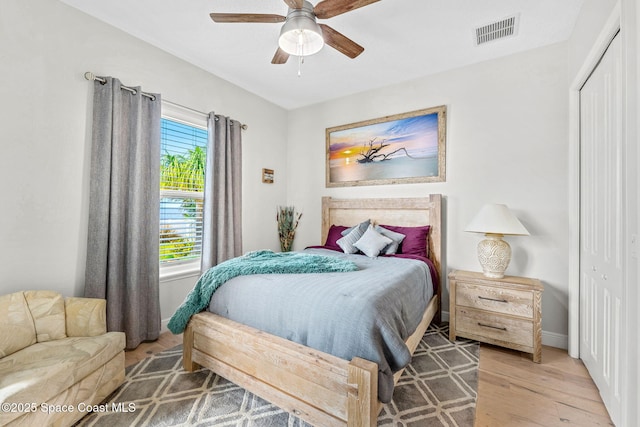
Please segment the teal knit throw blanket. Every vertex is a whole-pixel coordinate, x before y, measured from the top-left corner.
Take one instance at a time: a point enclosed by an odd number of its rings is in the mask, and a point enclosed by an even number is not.
[[[247,253],[243,256],[226,261],[211,268],[203,274],[185,300],[173,315],[168,324],[168,329],[176,335],[183,332],[191,316],[203,310],[209,305],[212,294],[217,290],[220,285],[233,278],[241,275],[264,274],[286,274],[309,273],[338,272],[348,272],[357,270],[357,266],[351,261],[329,256],[292,252],[278,253],[268,250],[261,250]]]

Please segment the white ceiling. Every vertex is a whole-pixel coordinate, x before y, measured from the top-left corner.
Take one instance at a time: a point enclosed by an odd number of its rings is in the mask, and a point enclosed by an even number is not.
[[[276,49],[281,24],[243,23],[222,24],[213,22],[208,15],[212,12],[266,13],[286,15],[287,7],[283,0],[107,0],[61,0],[68,4],[287,109],[292,109],[348,95],[567,40],[572,31],[584,0],[383,0],[333,18],[321,21],[363,46],[365,50],[357,59],[350,59],[326,45],[318,54],[306,58],[299,78],[297,58],[292,56],[285,65],[274,65],[270,63]],[[519,22],[516,36],[476,46],[474,28],[518,14]]]

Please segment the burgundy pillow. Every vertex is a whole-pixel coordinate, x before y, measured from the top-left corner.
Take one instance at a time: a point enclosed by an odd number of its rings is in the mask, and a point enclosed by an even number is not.
[[[343,250],[340,247],[336,242],[339,239],[343,237],[341,233],[350,227],[344,226],[331,225],[330,229],[329,229],[326,241],[324,246],[334,247],[341,251]]]
[[[430,228],[430,225],[414,227],[409,227],[386,225],[380,225],[381,227],[406,235],[405,239],[401,242],[399,253],[416,255],[425,257],[429,257],[427,241]]]

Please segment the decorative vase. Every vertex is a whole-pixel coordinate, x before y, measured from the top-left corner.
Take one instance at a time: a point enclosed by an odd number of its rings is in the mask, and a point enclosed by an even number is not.
[[[288,252],[292,250],[292,248],[296,230],[300,219],[302,215],[301,213],[296,213],[294,206],[279,206],[277,210],[276,220],[278,225],[278,230],[281,252]]]
[[[295,236],[294,232],[289,235],[285,236],[280,236],[280,247],[282,252],[288,252],[292,250],[293,242]]]

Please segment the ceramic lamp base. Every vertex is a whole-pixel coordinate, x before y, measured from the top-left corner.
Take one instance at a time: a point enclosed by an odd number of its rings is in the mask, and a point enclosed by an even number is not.
[[[505,271],[509,264],[511,257],[511,249],[508,243],[502,239],[502,234],[491,234],[487,233],[485,236],[486,238],[479,243],[477,247],[478,258],[483,270],[483,274],[487,277],[494,278],[503,278]]]

